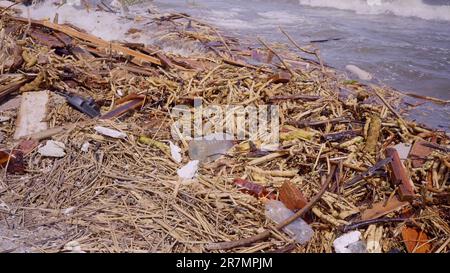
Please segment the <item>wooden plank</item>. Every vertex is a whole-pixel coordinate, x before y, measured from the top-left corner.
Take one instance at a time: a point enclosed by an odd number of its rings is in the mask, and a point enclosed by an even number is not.
[[[415,195],[415,188],[413,183],[409,176],[405,167],[401,161],[396,149],[392,147],[386,149],[386,156],[392,157],[392,162],[390,163],[391,171],[391,180],[393,184],[399,186],[399,193],[401,201],[410,201],[414,199]]]
[[[16,122],[16,130],[14,135],[14,139],[18,139],[25,136],[47,130],[48,128],[47,122],[45,120],[47,112],[47,104],[49,100],[49,91],[39,91],[37,92],[25,92],[22,96],[22,100],[19,112],[19,115]]]

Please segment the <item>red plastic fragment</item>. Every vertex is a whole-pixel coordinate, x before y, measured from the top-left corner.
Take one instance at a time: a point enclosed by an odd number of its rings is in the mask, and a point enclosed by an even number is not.
[[[235,179],[234,180],[234,184],[238,186],[242,192],[252,195],[256,197],[265,197],[269,199],[276,199],[276,195],[268,191],[265,187],[249,181],[243,179],[237,178]]]

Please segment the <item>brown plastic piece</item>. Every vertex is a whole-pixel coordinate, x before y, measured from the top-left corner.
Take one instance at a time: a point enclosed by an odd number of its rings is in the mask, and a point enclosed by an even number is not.
[[[428,142],[417,140],[419,141],[416,141],[411,149],[409,156],[411,158],[412,162],[412,167],[415,168],[419,168],[423,166],[423,165],[426,161],[426,157],[430,155],[433,150],[433,149],[424,145],[424,144],[428,143]]]
[[[306,198],[304,196],[298,188],[291,182],[287,181],[282,186],[279,191],[279,197],[281,202],[288,208],[294,211],[301,209],[306,206],[307,202]]]
[[[402,237],[408,252],[411,253],[427,253],[431,252],[431,245],[430,245],[428,236],[423,231],[416,228],[407,227],[405,226],[402,230]]]
[[[7,172],[10,173],[15,173],[22,174],[25,172],[25,168],[23,160],[23,152],[19,150],[12,150],[14,151],[6,150],[2,150],[4,151],[0,151],[0,166],[5,167],[7,167]]]
[[[291,75],[288,73],[284,72],[280,72],[275,74],[269,79],[275,84],[283,83],[284,84],[288,83],[291,79]]]
[[[234,179],[234,184],[238,186],[242,192],[247,193],[256,197],[265,197],[269,199],[275,199],[275,195],[274,194],[269,192],[265,187],[249,181],[244,179],[243,179],[238,178]]]

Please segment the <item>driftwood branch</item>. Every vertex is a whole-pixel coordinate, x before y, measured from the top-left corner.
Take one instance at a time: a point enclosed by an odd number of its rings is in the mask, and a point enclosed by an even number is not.
[[[317,100],[321,98],[320,96],[300,95],[286,95],[284,96],[273,96],[268,99],[271,101],[290,100],[298,100],[313,101]]]
[[[279,224],[275,226],[275,230],[280,230],[290,224],[310,210],[321,198],[326,191],[332,179],[334,173],[337,167],[333,165],[331,171],[321,189],[313,199],[304,207],[292,216]],[[206,245],[206,250],[225,250],[248,245],[267,238],[269,237],[271,233],[269,229],[262,232],[251,237],[239,240],[227,242],[214,243]]]
[[[376,87],[372,89],[376,95],[390,111],[400,120],[406,125],[407,124],[399,113],[389,104],[386,100],[376,89]]]
[[[288,39],[296,48],[305,53],[315,55],[315,56],[319,62],[319,63],[321,66],[322,71],[325,71],[323,62],[318,52],[318,48],[313,51],[311,51],[301,47],[285,30],[280,27],[280,30]]]
[[[283,65],[289,72],[292,76],[296,76],[296,74],[284,60],[279,54],[266,43],[260,38],[257,39],[271,52],[278,58]]]
[[[346,232],[357,229],[374,224],[380,223],[399,222],[411,221],[411,219],[405,218],[379,218],[377,219],[365,220],[341,227],[342,231],[345,232]]]

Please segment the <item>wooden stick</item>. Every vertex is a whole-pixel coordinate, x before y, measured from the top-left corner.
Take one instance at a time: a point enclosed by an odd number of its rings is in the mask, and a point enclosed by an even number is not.
[[[225,63],[236,66],[240,67],[244,67],[249,68],[267,73],[271,73],[274,71],[261,67],[259,67],[248,64],[242,62],[229,59],[222,56],[221,56],[224,63]]]
[[[216,29],[217,28],[212,27],[214,28],[212,28],[214,32],[215,32],[222,42],[230,55],[231,58],[233,55],[231,51],[231,50],[226,42],[222,36]]]
[[[321,66],[322,73],[324,71],[324,67],[323,62],[318,53],[318,51],[317,49],[313,52],[303,48],[285,31],[280,27],[279,26],[280,31],[284,34],[293,45],[301,51],[305,53],[315,55]]]
[[[393,109],[393,108],[381,95],[376,89],[377,88],[373,88],[374,93],[376,94],[388,109],[398,118],[404,122],[403,118],[402,118],[398,112],[394,110],[396,109]]]
[[[25,78],[21,78],[23,79],[16,80],[10,83],[0,86],[0,100],[1,100],[8,95],[16,91],[27,82],[27,79]]]
[[[289,72],[292,76],[296,76],[296,73],[291,69],[280,55],[266,43],[260,38],[258,36],[258,40],[271,52],[279,59]]]
[[[299,100],[314,101],[319,99],[322,97],[318,96],[303,95],[299,94],[301,95],[293,95],[279,96],[275,96],[269,97],[270,102],[271,101],[288,100]]]
[[[411,221],[411,219],[405,218],[378,218],[376,219],[366,220],[354,223],[341,227],[342,231],[345,232],[346,232],[363,227],[374,224],[381,223],[398,222],[402,222]]]
[[[280,230],[293,222],[310,210],[321,198],[326,191],[333,177],[336,167],[334,164],[326,181],[322,186],[321,190],[317,194],[307,205],[292,216],[279,224],[275,226],[275,230]],[[251,244],[269,237],[271,233],[269,229],[262,232],[251,237],[235,241],[215,243],[209,244],[204,247],[208,250],[225,250],[237,247],[244,246]]]
[[[445,248],[450,242],[450,236],[435,252],[435,253],[439,253],[443,251]]]
[[[231,50],[226,42],[223,37],[214,26],[193,18],[184,14],[180,13],[179,13],[175,15],[178,15],[184,18],[198,23],[206,26],[212,29],[216,34],[224,45],[231,57],[233,56]]]
[[[417,98],[425,100],[427,100],[440,104],[449,104],[450,102],[450,100],[443,100],[441,99],[428,96],[425,96],[412,93],[406,93],[406,95]]]

